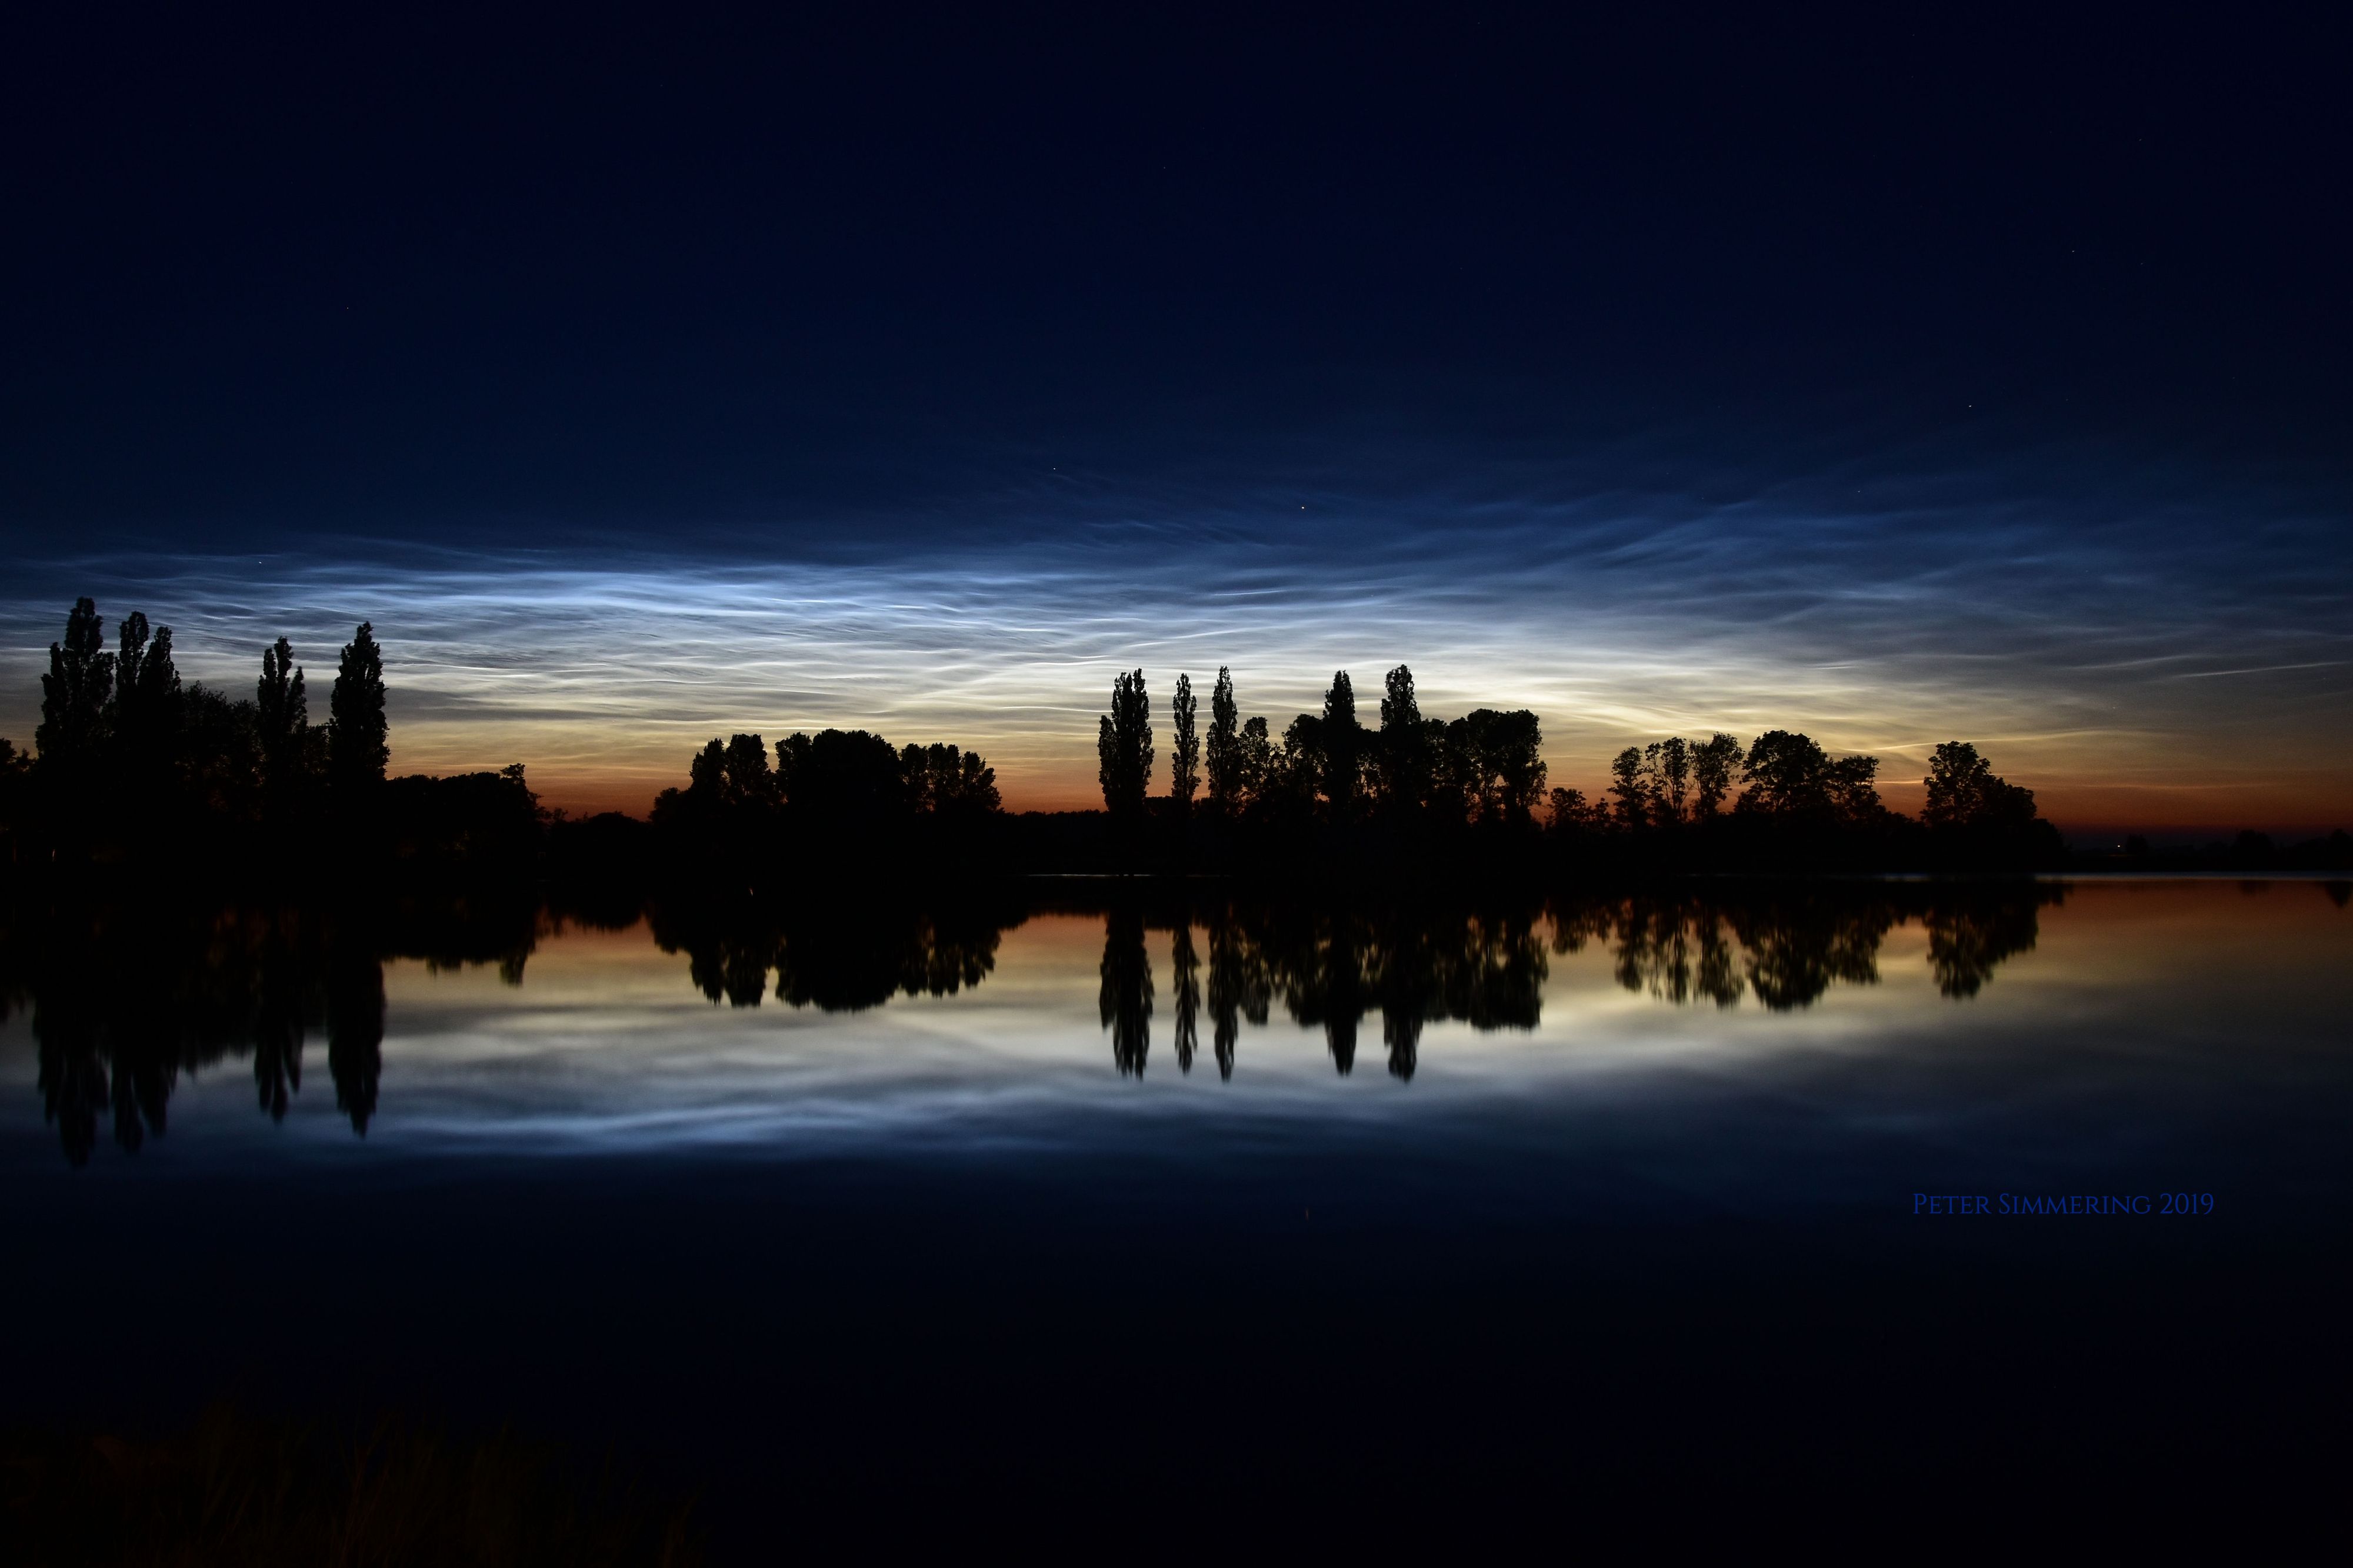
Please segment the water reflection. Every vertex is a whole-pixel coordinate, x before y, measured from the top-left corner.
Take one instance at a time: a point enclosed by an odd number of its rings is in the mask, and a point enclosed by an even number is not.
[[[106,1121],[118,1145],[132,1152],[167,1130],[170,1100],[180,1080],[233,1056],[250,1056],[259,1110],[280,1121],[301,1088],[306,1042],[323,1030],[336,1105],[364,1136],[376,1109],[386,1010],[383,961],[389,956],[419,956],[437,967],[493,962],[511,984],[519,984],[536,933],[531,908],[410,910],[284,908],[203,911],[132,902],[73,910],[51,909],[13,921],[0,938],[0,1007],[27,1007],[37,1047],[37,1087],[69,1163],[86,1163]]]
[[[2065,897],[2058,886],[1853,885],[1645,894],[1468,909],[1400,900],[1373,907],[1235,898],[1055,899],[1056,912],[1103,921],[1095,1007],[1118,1076],[1145,1075],[1164,979],[1177,1072],[1192,1072],[1205,1023],[1219,1079],[1232,1079],[1245,1026],[1262,1029],[1277,1013],[1321,1037],[1334,1071],[1351,1075],[1375,1015],[1387,1074],[1404,1083],[1415,1079],[1428,1026],[1456,1022],[1481,1032],[1537,1028],[1554,959],[1598,949],[1624,989],[1674,1006],[1807,1008],[1838,987],[1875,985],[1890,932],[1918,923],[1936,991],[1957,1002],[1977,997],[2008,959],[2034,948],[2042,909]],[[488,964],[518,987],[537,942],[562,924],[534,907],[311,908],[196,911],[126,903],[22,918],[0,935],[0,999],[29,1012],[44,1110],[72,1163],[88,1161],[105,1121],[126,1152],[164,1132],[178,1080],[230,1057],[249,1058],[259,1110],[280,1121],[304,1089],[305,1046],[322,1033],[335,1106],[362,1136],[376,1116],[384,1068],[387,958],[422,957],[430,970]],[[686,959],[684,981],[714,1004],[857,1013],[904,997],[960,997],[995,976],[1003,936],[1049,904],[1046,903],[661,906],[649,911],[653,943]]]
[[[1719,898],[1641,899],[1554,906],[1552,951],[1570,954],[1597,941],[1609,945],[1620,985],[1678,1005],[1736,1005],[1746,995],[1769,1010],[1787,1011],[1812,1005],[1837,984],[1876,984],[1880,950],[1891,931],[1916,920],[1926,931],[1930,968],[1942,995],[1957,1000],[1976,995],[2003,961],[2034,948],[2041,908],[2063,901],[2065,889],[2058,884],[1990,889],[1931,884],[1812,889],[1734,900]]]
[[[1231,1077],[1241,1021],[1265,1025],[1277,997],[1295,1024],[1321,1030],[1335,1070],[1345,1076],[1354,1069],[1361,1025],[1378,1012],[1388,1072],[1404,1080],[1414,1076],[1422,1030],[1430,1021],[1463,1021],[1477,1028],[1533,1027],[1540,1016],[1542,985],[1548,973],[1536,910],[1478,914],[1402,907],[1373,912],[1279,906],[1225,905],[1204,917],[1210,956],[1209,998],[1215,1054],[1221,1077]],[[1188,917],[1176,923],[1173,952],[1181,986],[1189,984],[1194,943]],[[1179,1065],[1189,1071],[1191,1051],[1180,1044]]]
[[[663,952],[688,955],[690,978],[709,999],[738,1007],[758,1006],[774,973],[776,999],[793,1006],[843,1013],[879,1006],[898,995],[950,995],[978,985],[993,971],[1002,932],[1021,921],[1021,913],[987,906],[955,905],[928,907],[875,902],[839,904],[812,902],[783,906],[656,906],[649,914],[653,935]]]

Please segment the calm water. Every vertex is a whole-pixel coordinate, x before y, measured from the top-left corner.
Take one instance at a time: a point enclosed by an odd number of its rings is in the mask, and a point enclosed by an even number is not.
[[[16,1265],[7,1418],[167,1422],[216,1396],[327,1414],[400,1405],[606,1442],[702,1483],[722,1553],[754,1558],[803,1535],[953,1533],[980,1515],[1029,1531],[1120,1529],[1134,1550],[1217,1533],[1241,1513],[1310,1541],[1526,1523],[1547,1509],[1630,1509],[1660,1489],[1769,1500],[1926,1494],[1956,1465],[2012,1500],[2085,1485],[2176,1508],[2224,1475],[2293,1518],[2342,1447],[2353,1180],[2353,918],[2342,883],[2093,882],[2007,893],[1901,885],[1479,910],[1276,910],[1057,892],[1039,904],[941,910],[670,911],[614,930],[498,911],[427,922],[290,911],[19,923],[8,945],[16,1005],[0,1032],[0,1148]],[[2003,1214],[2089,1195],[2114,1214]]]

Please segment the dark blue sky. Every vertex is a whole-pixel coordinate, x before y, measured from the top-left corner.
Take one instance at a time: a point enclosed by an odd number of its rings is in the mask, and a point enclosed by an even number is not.
[[[1082,795],[1090,710],[1115,665],[1256,673],[1271,710],[1304,703],[1330,664],[1409,661],[1451,695],[1537,703],[1563,783],[1646,733],[1784,721],[1907,762],[1957,725],[2094,820],[2327,819],[2345,800],[2349,452],[2347,24],[2325,13],[1865,12],[1800,18],[1686,7],[1594,21],[1546,8],[1282,13],[1193,7],[1055,12],[624,13],[16,16],[1,37],[0,524],[14,557],[0,730],[27,729],[34,657],[77,584],[176,617],[199,673],[242,680],[256,636],[374,616],[408,674],[416,766],[518,752],[580,799],[639,791],[687,731],[868,719],[991,739],[1020,795]],[[532,690],[533,624],[566,626],[565,667]],[[675,668],[649,686],[629,659],[666,616]]]

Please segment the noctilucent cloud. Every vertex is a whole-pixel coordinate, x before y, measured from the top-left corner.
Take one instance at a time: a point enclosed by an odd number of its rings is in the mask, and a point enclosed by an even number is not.
[[[321,714],[337,648],[364,617],[386,647],[396,770],[444,772],[522,763],[551,805],[641,811],[711,736],[840,726],[980,749],[1015,808],[1094,804],[1093,731],[1114,670],[1142,667],[1161,715],[1180,670],[1205,694],[1220,664],[1278,729],[1345,668],[1365,694],[1405,661],[1430,713],[1525,705],[1542,717],[1553,783],[1596,791],[1618,749],[1669,734],[1789,727],[1881,759],[1890,805],[1915,810],[1927,748],[1970,739],[2068,829],[2327,829],[2353,821],[2353,414],[2347,107],[2324,36],[2286,43],[2043,22],[2024,51],[1989,20],[1666,27],[1472,11],[1442,18],[1220,25],[580,21],[562,37],[464,17],[290,35],[226,21],[130,41],[59,20],[0,50],[6,188],[19,240],[1,258],[0,734],[30,741],[47,648],[77,594],[174,626],[184,673],[243,693],[270,638],[292,637]]]

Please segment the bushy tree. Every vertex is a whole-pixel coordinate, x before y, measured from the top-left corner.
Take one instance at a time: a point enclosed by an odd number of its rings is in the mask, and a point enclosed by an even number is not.
[[[1142,817],[1155,756],[1148,699],[1143,672],[1139,669],[1114,677],[1110,712],[1102,717],[1099,728],[1099,777],[1107,810],[1116,818],[1134,821]]]
[[[1002,808],[993,770],[978,753],[947,744],[909,745],[900,753],[910,807],[916,811],[944,817],[964,817],[992,813]]]
[[[1831,761],[1819,744],[1804,734],[1776,730],[1760,734],[1749,747],[1741,777],[1747,786],[1739,804],[1739,810],[1781,817],[1824,815],[1831,809]]]
[[[1479,709],[1446,726],[1449,769],[1460,782],[1472,815],[1482,824],[1514,824],[1529,822],[1535,806],[1544,800],[1547,768],[1541,755],[1542,735],[1539,722],[1533,711]]]
[[[863,731],[845,731],[830,728],[813,736],[798,732],[776,744],[776,771],[779,794],[796,815],[807,822],[873,826],[905,816],[909,808],[901,753],[881,737]]]
[[[765,810],[780,803],[780,789],[769,764],[767,745],[758,733],[737,733],[732,737],[723,753],[720,773],[723,802],[732,809]]]
[[[1566,833],[1589,833],[1606,828],[1609,823],[1609,809],[1599,802],[1588,802],[1581,791],[1573,788],[1555,787],[1548,792],[1548,824],[1555,831]]]
[[[1862,826],[1884,815],[1875,786],[1878,759],[1857,755],[1832,760],[1811,738],[1798,732],[1774,731],[1759,735],[1748,748],[1742,775],[1747,785],[1736,809],[1782,819],[1837,820]]]
[[[1939,744],[1932,753],[1929,775],[1923,781],[1926,791],[1923,819],[1932,829],[1997,828],[2024,828],[2037,817],[2032,790],[2009,784],[1995,773],[1972,743],[1949,742]]]
[[[1879,759],[1865,755],[1851,755],[1835,760],[1829,767],[1828,791],[1832,807],[1841,820],[1856,827],[1872,824],[1886,815],[1875,785]]]
[[[1719,731],[1692,749],[1694,817],[1704,821],[1717,816],[1745,761],[1746,752],[1736,737]]]

